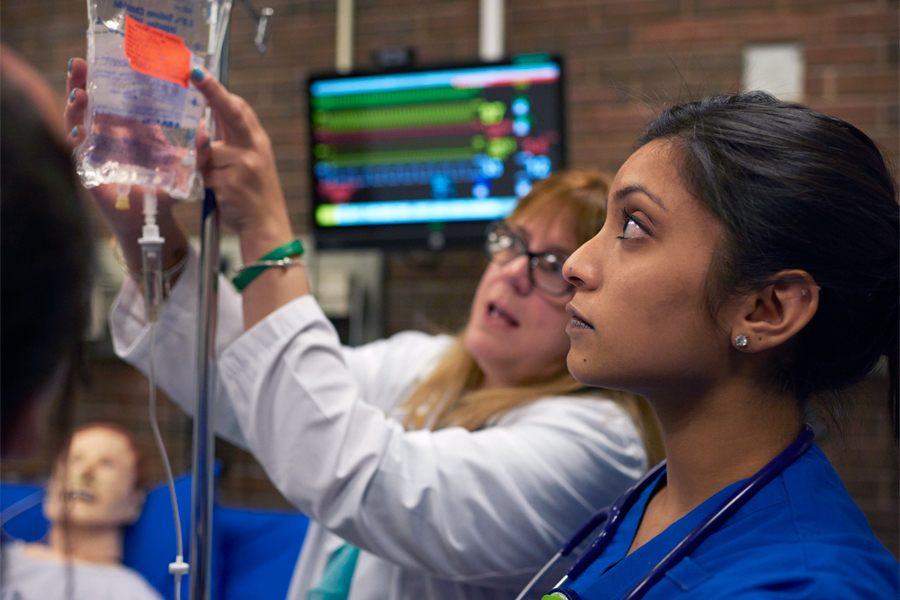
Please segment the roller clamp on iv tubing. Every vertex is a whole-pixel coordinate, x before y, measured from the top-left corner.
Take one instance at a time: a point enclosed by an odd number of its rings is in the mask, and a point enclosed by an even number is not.
[[[236,276],[231,280],[238,291],[242,291],[259,275],[269,267],[279,267],[286,269],[292,266],[301,266],[301,262],[298,258],[305,252],[300,240],[296,239],[273,250],[256,261],[236,267],[235,272]]]
[[[162,275],[164,297],[169,297],[172,287],[187,265],[189,252],[183,248],[178,255],[176,263],[167,269],[163,270]],[[130,278],[139,283],[144,281],[143,273],[132,269],[124,258],[118,239],[114,236],[111,242],[114,250],[117,261]]]

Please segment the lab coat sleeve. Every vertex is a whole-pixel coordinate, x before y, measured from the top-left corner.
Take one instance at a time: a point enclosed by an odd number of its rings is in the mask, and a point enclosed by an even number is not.
[[[357,347],[340,347],[348,371],[353,379],[360,399],[377,407],[387,415],[396,410],[398,400],[407,398],[417,383],[430,372],[453,342],[452,337],[445,335],[435,336],[416,331],[404,331],[387,338]]]
[[[199,261],[198,249],[191,243],[186,268],[162,308],[154,345],[156,384],[177,404],[191,416],[194,412],[194,399],[196,395]],[[356,381],[362,401],[375,403],[384,411],[388,411],[427,363],[433,362],[450,342],[449,336],[430,336],[417,332],[403,332],[387,340],[381,340],[355,348],[340,347],[350,367],[349,373]],[[147,375],[149,371],[151,348],[151,332],[145,319],[143,295],[134,280],[127,278],[110,312],[110,326],[114,349],[117,355]],[[225,277],[219,276],[216,346],[216,355],[220,356],[243,332],[242,298]],[[227,386],[216,385],[214,406],[216,434],[243,449],[246,445],[227,394]],[[409,367],[390,379],[378,376],[385,371],[385,363],[402,360]],[[406,348],[402,356],[397,356],[397,348]]]
[[[494,425],[473,433],[456,427],[438,431],[407,431],[375,404],[363,401],[332,328],[311,298],[301,298],[275,312],[233,343],[221,357],[219,367],[245,441],[278,489],[299,509],[351,543],[400,566],[429,573],[443,579],[508,588],[515,573],[527,579],[595,508],[608,504],[645,469],[645,456],[637,431],[623,410],[610,401],[562,398],[539,401],[509,412]],[[392,364],[393,370],[403,372],[407,364]]]
[[[142,293],[136,282],[127,277],[111,310],[109,320],[114,350],[118,356],[148,375],[152,345],[156,383],[170,398],[190,415],[194,413],[194,402],[197,392],[196,378],[198,369],[197,340],[199,260],[198,249],[192,244],[188,248],[189,256],[185,269],[162,308],[154,341],[144,315],[145,307]],[[225,278],[220,275],[218,285],[218,303],[216,349],[217,356],[243,332],[243,323],[241,297]],[[226,389],[218,385],[214,404],[215,428],[218,435],[240,447],[247,448],[230,403],[224,393]]]

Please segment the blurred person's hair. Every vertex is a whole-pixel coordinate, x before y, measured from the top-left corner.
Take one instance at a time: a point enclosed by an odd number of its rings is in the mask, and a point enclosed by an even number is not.
[[[63,397],[70,395],[74,373],[79,362],[89,301],[93,248],[86,210],[69,152],[50,118],[47,97],[50,91],[33,69],[4,46],[0,59],[0,172],[0,272],[3,276],[0,291],[0,436],[0,450],[6,455],[17,437],[39,433],[14,430],[27,425],[23,420],[37,398],[54,378],[62,378]]]

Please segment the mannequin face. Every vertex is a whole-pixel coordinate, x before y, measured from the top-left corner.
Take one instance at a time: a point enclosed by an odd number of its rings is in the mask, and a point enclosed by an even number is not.
[[[103,427],[93,427],[77,432],[71,442],[68,454],[57,466],[49,482],[47,499],[44,504],[44,513],[48,520],[56,524],[62,524],[64,503],[68,505],[68,517],[70,526],[74,528],[117,528],[134,522],[140,514],[144,498],[143,492],[135,489],[137,458],[128,439],[119,432]]]

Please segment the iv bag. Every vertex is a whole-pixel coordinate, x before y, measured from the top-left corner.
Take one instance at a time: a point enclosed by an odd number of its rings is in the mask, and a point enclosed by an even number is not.
[[[218,59],[231,6],[231,0],[88,0],[87,90],[89,99],[85,118],[86,138],[75,153],[77,170],[87,188],[109,183],[124,185],[152,185],[178,199],[193,199],[202,188],[201,176],[196,167],[195,138],[205,110],[205,99],[190,83],[189,74],[195,67],[203,67],[217,75]]]

